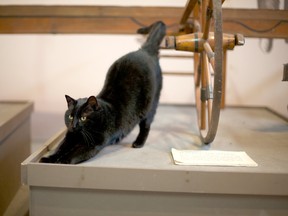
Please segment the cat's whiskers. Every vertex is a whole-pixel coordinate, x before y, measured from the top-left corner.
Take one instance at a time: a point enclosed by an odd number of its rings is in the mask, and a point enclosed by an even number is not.
[[[84,140],[84,143],[88,145],[89,147],[91,144],[90,141],[91,143],[91,138],[89,136],[86,131],[82,130],[81,129],[81,133]]]
[[[96,144],[92,134],[88,131],[84,129],[82,129],[81,132],[82,135],[86,144],[89,146],[93,146],[94,143],[94,145]]]

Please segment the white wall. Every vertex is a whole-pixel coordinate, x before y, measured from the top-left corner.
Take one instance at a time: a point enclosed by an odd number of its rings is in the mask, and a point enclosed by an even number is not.
[[[40,141],[48,138],[63,126],[63,114],[66,108],[65,93],[76,98],[97,94],[102,87],[106,72],[112,63],[121,56],[140,47],[143,37],[135,35],[22,35],[0,35],[0,100],[34,100],[35,108],[32,121],[33,141]],[[288,91],[288,82],[282,82],[283,70],[283,64],[288,62],[288,45],[282,40],[274,40],[274,45],[271,53],[264,53],[259,46],[259,39],[247,39],[244,47],[236,47],[234,51],[228,52],[227,104],[254,106],[268,106],[287,117]],[[161,103],[194,103],[193,78],[187,77],[165,76],[164,81],[164,86],[161,98]],[[160,59],[164,71],[190,71],[193,66],[193,62],[189,60]],[[179,5],[185,5],[185,1],[175,1],[169,1],[172,6]],[[163,1],[156,1],[159,2],[163,5]],[[108,1],[97,1],[103,3]],[[143,1],[136,1],[137,4]],[[3,0],[0,3],[6,3]]]
[[[265,53],[260,47],[259,39],[247,39],[245,46],[236,48],[234,51],[229,53],[227,71],[228,69],[227,94],[227,102],[230,104],[253,105],[267,106],[275,110],[288,118],[287,106],[288,102],[288,82],[282,82],[283,74],[283,64],[288,63],[288,44],[283,41],[285,40],[273,40],[273,50],[269,53]]]

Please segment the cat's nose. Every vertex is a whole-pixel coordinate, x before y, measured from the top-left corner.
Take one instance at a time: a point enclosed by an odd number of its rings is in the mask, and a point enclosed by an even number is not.
[[[68,128],[69,132],[74,132],[76,130],[71,126]]]
[[[71,132],[75,132],[79,131],[79,128],[77,127],[73,127],[73,126],[69,128],[70,133]]]
[[[78,126],[77,121],[73,121],[71,125],[70,126],[69,130],[72,132],[73,132],[77,131],[78,127],[77,124]]]

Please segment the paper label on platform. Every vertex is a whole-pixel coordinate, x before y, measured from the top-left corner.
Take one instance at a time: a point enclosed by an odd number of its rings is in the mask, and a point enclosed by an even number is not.
[[[255,167],[259,165],[247,155],[246,152],[242,151],[231,151],[209,150],[177,150],[173,148],[171,150],[172,154],[175,164],[180,165],[184,165],[207,166],[234,166]]]

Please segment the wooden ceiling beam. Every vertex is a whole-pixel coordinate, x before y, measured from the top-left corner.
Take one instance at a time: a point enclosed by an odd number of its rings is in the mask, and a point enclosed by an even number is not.
[[[180,25],[179,26],[185,8],[169,7],[125,7],[103,6],[0,6],[0,34],[87,34],[134,34],[139,27],[146,26],[158,20],[164,21],[167,25],[169,34],[178,32]],[[223,9],[223,32],[232,33],[240,33],[247,37],[288,38],[288,10],[268,10],[246,9]]]

